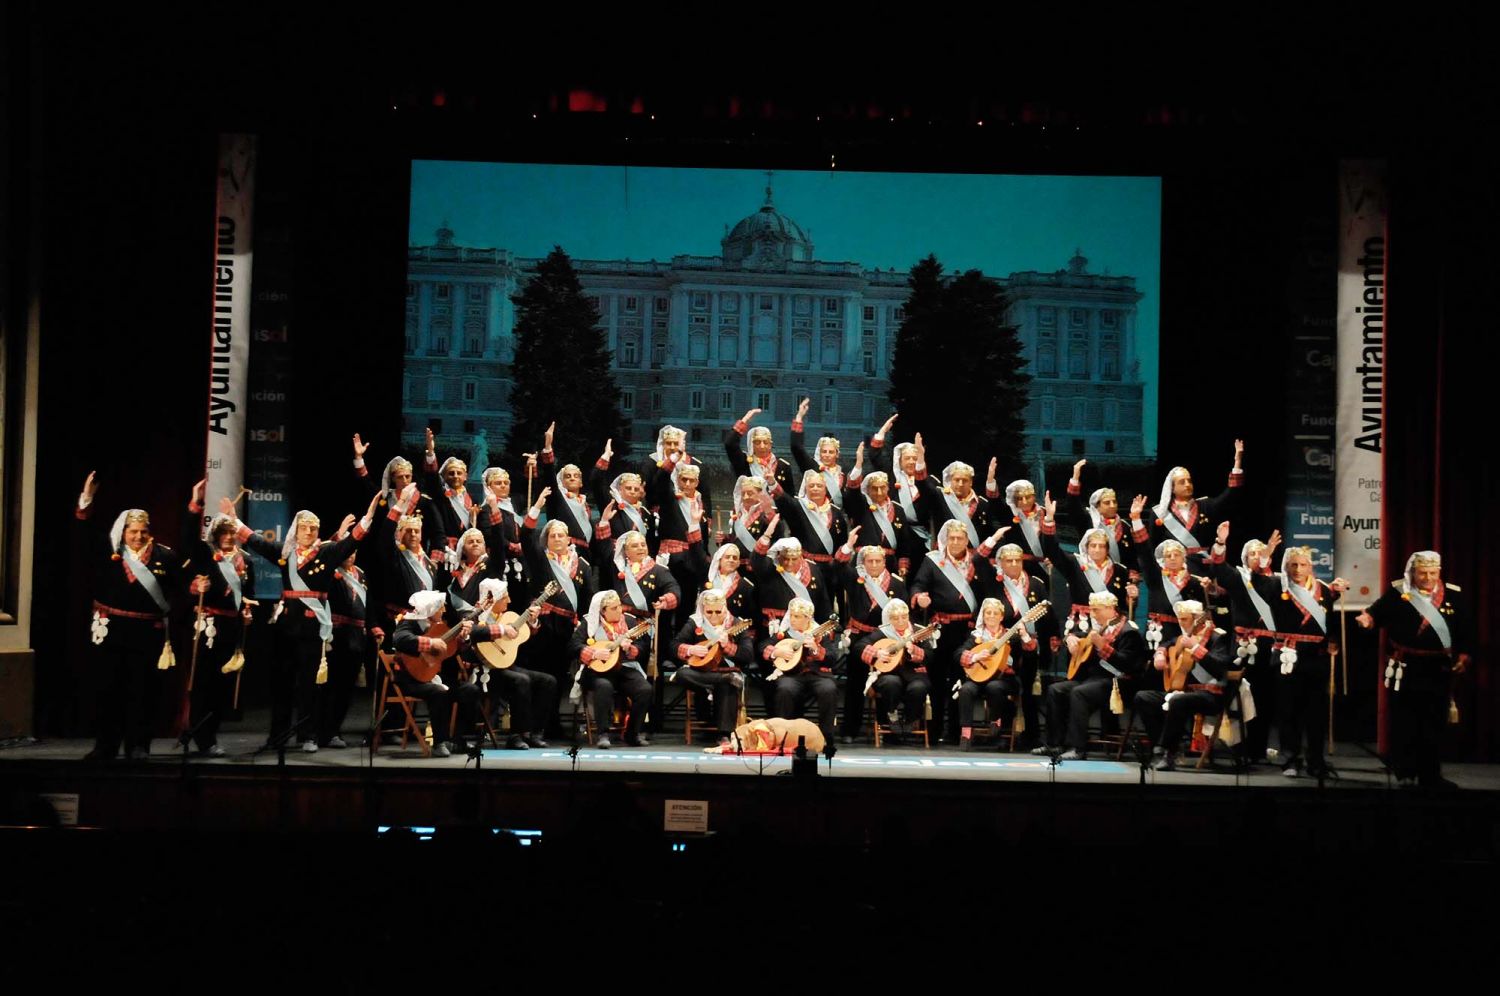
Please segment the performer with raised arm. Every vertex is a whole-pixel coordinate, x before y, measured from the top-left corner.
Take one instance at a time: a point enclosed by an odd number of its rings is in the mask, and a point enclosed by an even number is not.
[[[664,501],[659,510],[660,533],[659,558],[663,559],[682,592],[696,592],[702,588],[707,578],[709,559],[705,537],[705,523],[709,522],[703,499],[699,491],[701,472],[697,464],[680,464],[671,472],[674,489],[670,500]]]
[[[947,518],[944,513],[933,508],[930,497],[922,493],[919,485],[928,475],[925,459],[925,450],[921,433],[915,433],[913,441],[897,444],[893,449],[886,445],[887,436],[897,417],[893,414],[871,440],[871,469],[885,472],[888,476],[889,491],[911,525],[920,554],[933,546],[930,522]],[[862,442],[856,451],[855,464],[845,488],[859,485],[864,474],[865,451]],[[858,519],[851,513],[851,524],[858,524]]]
[[[775,491],[774,501],[782,522],[802,545],[805,557],[822,567],[827,578],[835,562],[843,563],[848,556],[841,551],[849,532],[849,526],[844,514],[835,504],[827,490],[825,476],[816,469],[803,472],[800,490],[794,497],[779,489]]]
[[[851,643],[857,642],[883,625],[885,606],[895,599],[911,605],[906,581],[889,571],[883,549],[877,545],[867,545],[859,548],[855,557],[853,544],[858,540],[859,531],[857,527],[850,531],[844,550],[850,558],[843,564],[845,597],[848,608],[846,627]],[[840,743],[852,743],[861,731],[868,667],[858,655],[850,654],[847,659],[843,718]]]
[[[377,514],[371,520],[370,531],[376,534],[372,539],[372,548],[379,550],[393,546],[385,540],[393,537],[397,523],[403,516],[416,515],[429,522],[439,522],[440,515],[433,499],[419,490],[414,481],[412,463],[399,455],[392,458],[385,466],[375,494]],[[364,458],[370,444],[362,441],[359,433],[353,435],[354,465],[357,478],[368,483],[371,479]],[[432,552],[443,548],[446,542],[439,529],[428,536],[428,547]]]
[[[1006,544],[995,551],[1000,570],[996,578],[997,592],[1005,607],[1004,625],[1008,628],[1017,624],[1025,615],[1047,600],[1048,588],[1047,579],[1034,564],[1028,565],[1023,551],[1018,544]],[[1012,656],[1013,666],[1020,680],[1022,709],[1026,730],[1020,738],[1022,748],[1029,749],[1037,744],[1039,700],[1034,691],[1040,666],[1043,642],[1057,635],[1056,619],[1049,611],[1039,618],[1024,624],[1020,653]]]
[[[519,635],[517,627],[524,624],[535,631],[542,617],[538,609],[529,610],[513,624],[505,621],[504,616],[510,611],[511,599],[507,583],[497,577],[485,577],[478,581],[478,607],[469,636],[473,647],[462,652],[469,666],[481,669],[475,674],[482,689],[488,681],[495,681],[501,696],[509,706],[511,726],[506,748],[512,750],[549,747],[543,734],[556,713],[558,697],[558,681],[553,675],[516,661],[505,667],[491,667],[479,646],[488,642],[515,640]]]
[[[1282,560],[1282,570],[1276,578],[1280,592],[1272,604],[1276,629],[1273,653],[1279,665],[1279,680],[1276,693],[1281,768],[1286,777],[1296,777],[1302,772],[1321,779],[1326,773],[1324,753],[1328,714],[1328,688],[1333,656],[1339,651],[1336,641],[1330,640],[1328,625],[1336,603],[1349,586],[1343,577],[1326,584],[1314,577],[1311,548],[1294,546],[1286,548]]]
[[[655,556],[659,548],[657,516],[646,504],[646,489],[644,480],[640,474],[628,471],[615,475],[606,489],[594,495],[594,500],[602,509],[600,519],[596,526],[595,539],[611,539],[630,531],[637,531],[646,537],[651,554]],[[612,439],[606,445],[601,461],[607,465],[613,460]],[[596,484],[605,481],[605,474],[596,476]]]
[[[777,541],[771,547],[755,580],[764,630],[769,630],[774,622],[785,614],[790,603],[795,598],[807,599],[813,606],[813,611],[825,620],[832,614],[832,600],[828,597],[827,584],[818,567],[804,558],[801,543],[794,538],[789,537]]]
[[[740,549],[733,543],[723,543],[716,551],[710,563],[705,589],[717,591],[724,596],[728,610],[736,619],[748,619],[759,625],[761,618],[755,583],[752,579],[748,570],[741,570],[742,558]]]
[[[744,685],[744,673],[754,659],[754,644],[752,634],[748,628],[735,635],[732,631],[740,618],[729,612],[723,591],[709,587],[698,594],[696,612],[689,616],[677,632],[671,646],[671,655],[679,664],[674,680],[678,683],[712,696],[716,707],[717,727],[720,746],[727,746],[737,718]]]
[[[529,591],[524,552],[521,546],[519,519],[511,494],[512,484],[511,475],[503,467],[488,467],[483,473],[485,492],[484,500],[476,513],[476,524],[484,534],[487,548],[495,560],[501,564],[514,593],[519,596]]]
[[[194,627],[194,639],[200,642],[194,672],[189,726],[200,753],[209,757],[224,757],[226,752],[216,739],[224,716],[233,708],[233,694],[239,667],[243,666],[244,635],[251,618],[252,603],[244,597],[254,591],[254,568],[238,545],[233,521],[219,514],[210,524],[208,542],[200,538],[200,526],[205,505],[205,481],[198,482],[193,488],[184,522],[182,549],[197,572],[188,590],[203,594],[201,613]]]
[[[750,429],[750,421],[763,410],[754,407],[724,433],[724,447],[731,471],[736,475],[748,473],[767,482],[768,490],[774,491],[769,482],[775,481],[783,491],[793,492],[793,469],[788,462],[773,454],[771,431],[763,425]]]
[[[460,730],[471,728],[478,709],[480,690],[476,685],[459,680],[455,656],[444,661],[441,672],[428,681],[420,681],[399,666],[395,672],[396,682],[403,694],[423,699],[427,706],[433,735],[433,756],[443,758],[450,757],[456,747],[453,731],[450,727],[451,704],[458,703],[458,722]],[[472,622],[465,621],[436,638],[425,635],[435,621],[443,619],[448,608],[444,592],[427,590],[411,595],[410,608],[397,619],[392,641],[394,649],[401,654],[448,653],[451,640],[467,641]]]
[[[574,657],[567,649],[577,627],[581,611],[587,608],[596,591],[593,568],[572,542],[567,522],[549,520],[540,543],[536,540],[536,522],[548,497],[549,488],[544,488],[522,522],[522,545],[528,556],[530,572],[537,586],[543,586],[550,581],[557,581],[561,589],[541,604],[539,626],[529,642],[523,645],[523,657],[530,668],[552,674],[558,679],[561,692],[572,686],[564,684]]]
[[[987,499],[973,491],[974,467],[960,461],[954,461],[944,468],[940,485],[929,474],[922,477],[916,482],[926,498],[925,504],[933,517],[930,523],[931,535],[936,536],[941,525],[950,520],[960,522],[967,531],[971,549],[978,549],[984,538],[988,537],[1001,522],[994,521],[990,504]]]
[[[570,660],[577,662],[576,680],[591,699],[596,732],[595,748],[606,749],[612,746],[609,736],[616,692],[625,695],[629,705],[624,737],[627,746],[646,746],[651,742],[642,729],[652,701],[653,690],[640,663],[649,659],[652,636],[649,632],[631,637],[632,627],[625,615],[620,597],[615,591],[601,591],[593,596],[586,614],[575,631],[568,647]],[[612,659],[616,661],[605,670],[598,670]]]
[[[1047,555],[1043,542],[1044,522],[1043,510],[1038,502],[1034,485],[1028,480],[1021,479],[1012,482],[1005,488],[1005,502],[1011,513],[1011,524],[1016,532],[1017,545],[1021,547],[1025,561],[1034,562],[1045,568]]]
[[[348,746],[341,733],[357,682],[373,661],[372,651],[385,637],[385,630],[379,625],[371,627],[367,621],[371,612],[369,587],[364,573],[356,564],[356,552],[350,554],[334,572],[334,581],[328,589],[329,604],[333,625],[333,637],[328,652],[329,680],[323,687],[325,702],[320,703],[318,741],[320,747],[342,749]]]
[[[890,477],[882,470],[860,475],[857,485],[851,484],[848,489],[845,502],[850,528],[858,527],[866,542],[880,545],[900,576],[909,578],[916,562],[925,551],[921,539],[899,504],[890,497]]]
[[[937,693],[933,697],[933,718],[935,727],[946,742],[957,741],[964,717],[953,715],[953,722],[945,725],[947,707],[956,678],[953,668],[955,655],[971,630],[981,601],[996,585],[994,569],[990,561],[970,548],[968,527],[956,519],[948,519],[936,533],[943,548],[925,553],[909,583],[913,606],[926,612],[926,621],[940,623],[942,630],[930,666],[930,676]],[[984,550],[999,539],[997,535],[991,537]]]
[[[1076,525],[1080,533],[1093,529],[1103,530],[1108,538],[1109,560],[1129,567],[1135,563],[1132,534],[1119,510],[1118,498],[1114,489],[1106,487],[1096,488],[1084,501],[1080,474],[1088,460],[1080,459],[1074,465],[1066,491],[1074,500],[1072,514],[1066,514],[1059,508],[1058,521],[1066,519]]]
[[[712,521],[713,507],[707,479],[702,474],[703,462],[687,453],[686,446],[686,432],[674,426],[666,425],[659,430],[655,448],[642,465],[641,474],[646,492],[646,503],[656,512],[674,499],[676,489],[672,474],[678,466],[697,466],[700,471],[698,493],[702,499],[706,521]],[[731,462],[731,472],[743,472],[742,464]]]
[[[326,650],[333,637],[333,620],[327,592],[337,582],[334,573],[368,536],[372,542],[376,536],[367,520],[357,523],[352,515],[346,516],[337,531],[342,540],[319,541],[320,519],[307,509],[295,513],[282,546],[253,531],[237,518],[234,502],[224,497],[220,504],[221,513],[233,522],[240,545],[279,566],[283,582],[282,603],[276,615],[276,655],[271,670],[272,710],[268,745],[300,727],[302,751],[309,753],[318,751],[318,685],[328,681]],[[299,717],[297,727],[292,726],[294,692]]]
[[[429,521],[429,530],[439,530],[445,546],[450,550],[456,549],[465,530],[477,524],[475,503],[467,488],[469,469],[464,460],[452,455],[439,466],[435,451],[435,437],[430,427],[425,430],[424,470],[425,486],[432,499],[438,517]]]
[[[763,479],[743,474],[737,479],[734,489],[730,531],[718,536],[720,544],[732,541],[741,549],[741,569],[748,574],[752,572],[755,558],[764,558],[772,543],[787,534],[768,494]]]
[[[1065,627],[1067,631],[1087,634],[1091,627],[1092,611],[1088,596],[1094,593],[1109,592],[1115,595],[1118,604],[1123,607],[1132,604],[1138,590],[1130,580],[1127,565],[1112,560],[1109,531],[1102,528],[1090,528],[1083,533],[1076,553],[1067,553],[1056,537],[1057,502],[1048,493],[1045,497],[1042,536],[1044,555],[1067,581],[1071,606]]]
[[[1153,667],[1163,676],[1164,690],[1148,689],[1135,693],[1132,709],[1141,719],[1153,744],[1153,770],[1171,770],[1175,768],[1178,748],[1192,716],[1201,715],[1217,717],[1223,708],[1233,665],[1233,641],[1227,632],[1214,627],[1212,619],[1200,600],[1182,599],[1174,603],[1176,619],[1175,636],[1153,652]]]
[[[632,530],[615,540],[610,551],[607,540],[596,543],[595,554],[601,564],[612,564],[614,571],[602,571],[601,590],[607,588],[619,595],[626,614],[631,617],[632,625],[642,620],[650,620],[656,612],[671,614],[682,601],[682,590],[671,572],[649,556],[645,536]]]
[[[95,648],[94,676],[96,741],[84,760],[114,761],[122,743],[130,761],[145,761],[149,756],[154,703],[158,697],[160,673],[175,663],[166,625],[172,599],[185,584],[189,562],[180,554],[152,539],[149,516],[143,509],[126,509],[119,514],[107,534],[90,527],[88,556],[94,563],[92,641]],[[97,492],[94,472],[88,474],[76,503],[75,518],[88,524]]]
[[[1047,745],[1037,751],[1050,754],[1066,745],[1061,761],[1086,759],[1089,719],[1094,713],[1105,709],[1114,695],[1120,694],[1119,682],[1141,672],[1145,667],[1148,655],[1144,639],[1136,625],[1120,611],[1117,592],[1099,589],[1088,594],[1090,624],[1086,629],[1070,624],[1064,639],[1070,660],[1078,660],[1077,666],[1070,663],[1068,677],[1050,684],[1046,691]],[[1085,644],[1089,648],[1085,657],[1081,652]]]
[[[1356,619],[1365,628],[1385,628],[1392,653],[1384,668],[1384,682],[1391,695],[1391,764],[1402,787],[1416,785],[1426,789],[1450,789],[1456,786],[1441,775],[1440,762],[1443,736],[1452,700],[1451,676],[1465,673],[1469,665],[1475,615],[1460,588],[1442,578],[1442,558],[1436,551],[1426,550],[1410,555],[1403,575]]]
[[[584,471],[577,464],[567,463],[558,468],[553,476],[553,484],[542,491],[547,496],[544,507],[549,521],[562,521],[568,526],[570,543],[585,551],[589,549],[594,533],[587,496],[585,492],[586,479]],[[543,473],[551,471],[557,463],[553,447],[556,423],[552,422],[545,431],[540,457]],[[603,471],[607,464],[602,457],[589,467],[589,479]]]
[[[859,660],[866,669],[888,667],[894,653],[902,654],[900,662],[894,669],[878,675],[873,684],[876,695],[877,720],[887,727],[892,725],[890,717],[898,703],[903,706],[906,723],[913,728],[925,717],[926,704],[933,690],[928,665],[934,653],[913,638],[918,634],[911,622],[908,604],[899,599],[889,599],[882,611],[882,625],[865,635],[850,648],[850,657]],[[900,641],[901,645],[893,651],[877,646],[887,639]]]
[[[832,503],[842,510],[845,475],[840,463],[840,441],[834,436],[822,436],[817,442],[816,460],[809,455],[805,448],[805,420],[810,403],[810,398],[803,398],[799,405],[790,433],[792,455],[799,473],[803,475],[810,471],[815,471],[823,478],[825,492]]]
[[[959,726],[959,744],[964,751],[973,749],[973,728],[974,706],[981,695],[988,705],[991,724],[999,729],[1011,724],[1022,691],[1015,667],[1024,643],[1023,635],[1011,637],[1012,657],[996,673],[982,681],[964,674],[961,680],[956,706]],[[983,658],[987,658],[1001,650],[998,644],[1008,629],[1005,623],[1006,610],[1002,599],[990,597],[983,600],[974,627],[957,649],[956,664],[966,672]]]
[[[837,689],[831,627],[822,633],[816,620],[814,602],[798,596],[787,603],[786,611],[775,618],[761,642],[758,655],[771,669],[771,711],[774,716],[787,719],[797,718],[810,700],[817,704],[818,724],[826,742],[832,742],[837,708]]]
[[[1273,531],[1268,541],[1252,539],[1243,544],[1239,567],[1225,563],[1230,524],[1226,519],[1218,524],[1215,545],[1211,548],[1210,575],[1229,596],[1231,622],[1236,640],[1236,670],[1243,670],[1255,696],[1256,717],[1245,725],[1244,756],[1251,762],[1264,759],[1273,718],[1276,713],[1276,691],[1281,679],[1279,654],[1273,652],[1277,623],[1274,608],[1281,594],[1278,578],[1270,569],[1272,553],[1280,541],[1280,531]]]
[[[1131,515],[1138,569],[1147,590],[1148,608],[1148,623],[1144,638],[1153,654],[1161,647],[1173,645],[1180,633],[1179,618],[1176,607],[1179,602],[1189,600],[1201,605],[1206,601],[1202,581],[1188,571],[1186,547],[1174,538],[1153,544],[1141,518],[1147,500],[1144,495],[1136,495],[1132,503]],[[1143,679],[1147,685],[1154,684],[1153,676],[1149,674]]]
[[[1195,499],[1191,474],[1183,467],[1173,467],[1164,479],[1159,503],[1153,508],[1154,516],[1149,529],[1149,537],[1153,545],[1167,539],[1175,540],[1183,546],[1191,563],[1198,568],[1207,557],[1217,529],[1217,522],[1224,517],[1244,479],[1242,465],[1244,442],[1237,438],[1234,443],[1234,461],[1225,491],[1211,499]],[[1136,543],[1146,542],[1133,527],[1133,537]],[[1139,519],[1132,508],[1132,520]]]

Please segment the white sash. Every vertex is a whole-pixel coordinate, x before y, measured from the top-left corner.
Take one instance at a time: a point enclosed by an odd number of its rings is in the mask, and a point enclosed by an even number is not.
[[[792,590],[795,596],[812,602],[812,599],[808,587],[801,580],[799,575],[782,570],[780,575]]]
[[[1002,574],[1005,591],[1013,609],[1020,617],[1030,610],[1026,590],[1022,588],[1021,584]],[[1036,634],[1036,627],[1034,622],[1024,624],[1028,635],[1034,638]]]
[[[724,597],[728,599],[736,589],[740,576],[738,571],[731,571],[728,575],[717,574],[709,580],[708,587],[723,593]]]
[[[872,510],[871,514],[882,534],[889,548],[895,550],[897,545],[895,535],[894,524],[887,518],[884,505]]]
[[[1031,553],[1039,560],[1045,558],[1036,518],[1032,516],[1021,515],[1017,516],[1021,532],[1027,544],[1031,549]]]
[[[1089,506],[1088,511],[1094,527],[1106,533],[1109,547],[1111,560],[1120,563],[1124,562],[1121,556],[1114,530],[1104,522],[1103,516]],[[1118,525],[1121,521],[1118,516],[1115,521]]]
[[[701,530],[701,523],[694,514],[702,507],[702,497],[696,494],[690,499],[681,497],[677,498],[677,504],[684,521],[685,539],[695,530]]]
[[[1251,572],[1242,566],[1236,569],[1250,600],[1266,629],[1273,632],[1277,630],[1272,610],[1255,588],[1253,584]]]
[[[1188,550],[1193,550],[1200,545],[1191,532],[1175,513],[1175,507],[1169,502],[1166,506],[1158,506],[1153,510],[1171,535]]]
[[[735,536],[744,547],[744,554],[747,558],[756,546],[757,540],[750,532],[742,517],[737,517],[734,522],[733,531]]]
[[[883,611],[890,598],[889,594],[884,590],[877,580],[868,575],[861,566],[858,570],[858,574],[866,591],[870,598],[872,603]]]
[[[824,479],[829,498],[837,508],[843,509],[842,485],[841,472],[824,468],[819,468]]]
[[[701,614],[694,614],[689,617],[694,624],[702,630],[702,635],[714,644],[722,641],[732,624],[732,619],[725,627],[717,627],[708,622]]]
[[[235,608],[239,609],[242,605],[242,582],[236,569],[232,558],[226,558],[218,561],[218,567],[233,596]]]
[[[169,612],[169,602],[161,587],[157,578],[150,570],[147,564],[144,563],[128,551],[121,556],[128,568],[143,588],[165,615]]]
[[[1303,586],[1293,583],[1288,579],[1287,588],[1297,602],[1314,620],[1326,635],[1327,629],[1326,611],[1313,593],[1307,591]]]
[[[1109,591],[1107,581],[1104,575],[1105,572],[1094,567],[1093,563],[1086,555],[1081,554],[1077,555],[1081,574],[1089,585],[1092,592],[1103,593]]]
[[[319,597],[315,599],[304,599],[300,600],[315,616],[319,624],[320,639],[326,643],[332,636],[332,620],[331,611],[325,598]],[[297,567],[297,551],[293,549],[287,559],[286,567],[292,590],[300,592],[312,591],[301,578]]]
[[[798,498],[797,502],[808,522],[824,548],[822,552],[831,555],[835,552],[835,546],[829,529],[823,518],[823,513],[814,509],[807,500]]]
[[[894,469],[890,475],[891,479],[900,486],[893,488],[897,500],[912,526],[925,545],[931,538],[928,530],[921,525],[921,521],[916,511],[914,495],[916,491],[915,482],[898,469]]]
[[[624,512],[631,522],[635,531],[640,532],[644,537],[648,532],[644,518],[635,506],[621,503],[617,507]]]
[[[563,492],[561,499],[569,514],[583,537],[591,536],[591,529],[586,504],[582,504],[582,508],[579,507],[580,502],[576,502]]]
[[[622,571],[627,592],[633,607],[639,612],[650,612],[650,606],[630,564],[626,561]]]
[[[1169,578],[1164,573],[1160,575],[1161,579],[1161,586],[1174,613],[1176,612],[1176,607],[1183,597],[1177,584]]]
[[[1102,656],[1096,653],[1094,658],[1104,670],[1116,678],[1124,677],[1123,672],[1113,666],[1103,659]],[[1110,630],[1107,629],[1100,632],[1101,637],[1109,642],[1113,642],[1113,637]],[[1116,624],[1112,631],[1117,634],[1122,631],[1126,623],[1123,621]]]
[[[461,529],[466,527],[471,523],[470,504],[469,496],[465,490],[456,495],[447,494],[445,489],[445,495],[456,515]]]
[[[571,576],[570,569],[549,556],[545,557],[559,585],[561,592],[572,610],[576,613],[578,606],[574,583]],[[577,557],[574,553],[570,559],[570,565],[575,562],[572,557]]]
[[[407,547],[402,547],[401,552],[407,563],[413,570],[423,585],[424,590],[433,590],[433,581],[431,573],[425,565]]]
[[[1403,581],[1403,591],[1410,596],[1407,602],[1426,620],[1440,640],[1445,650],[1451,650],[1451,635],[1447,623],[1442,617],[1437,607],[1432,604],[1431,600]]]
[[[965,526],[972,548],[977,550],[980,545],[979,537],[966,503],[961,502],[949,491],[943,489],[942,494],[950,512],[950,516]]]
[[[353,605],[357,617],[364,617],[367,599],[366,586],[359,580],[350,574],[344,573],[344,580],[350,592]]]
[[[938,551],[930,551],[926,556],[938,566],[943,575],[961,595],[971,612],[976,611],[977,603],[973,590],[968,581],[958,570],[956,566],[946,554]]]

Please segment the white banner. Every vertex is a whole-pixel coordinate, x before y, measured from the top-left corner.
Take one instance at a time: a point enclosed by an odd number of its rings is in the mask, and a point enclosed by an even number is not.
[[[220,135],[219,148],[211,337],[211,354],[205,475],[207,479],[205,522],[216,513],[219,497],[236,497],[244,480],[244,451],[246,432],[250,304],[252,268],[252,223],[256,138],[249,135]]]
[[[1385,310],[1387,243],[1387,193],[1384,161],[1346,160],[1340,166],[1340,238],[1337,295],[1337,412],[1336,421],[1334,574],[1349,579],[1352,588],[1345,599],[1345,608],[1363,609],[1377,598],[1382,587],[1380,533],[1383,502],[1382,457],[1386,415],[1384,372]]]

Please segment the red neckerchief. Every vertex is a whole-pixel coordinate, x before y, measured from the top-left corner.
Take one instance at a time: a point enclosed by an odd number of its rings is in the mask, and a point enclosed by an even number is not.
[[[451,498],[461,496],[464,505],[466,509],[473,509],[474,503],[466,488],[462,488],[456,491],[445,487],[444,492],[445,497]]]
[[[1445,588],[1444,583],[1440,580],[1429,599],[1434,608],[1440,608],[1442,604]],[[1419,621],[1418,632],[1419,634],[1431,626],[1425,618],[1421,616],[1419,612]]]
[[[1105,519],[1101,514],[1101,524],[1100,528],[1107,530],[1117,541],[1123,538],[1124,534],[1123,520],[1118,515],[1111,519]]]
[[[739,570],[729,572],[730,579],[723,588],[719,589],[727,599],[736,589],[740,579]]]
[[[243,552],[236,548],[233,556],[232,561],[236,574],[243,579],[246,575],[246,567]],[[221,551],[215,550],[213,554],[213,560],[217,563],[222,562],[225,558]]]
[[[1169,503],[1169,513],[1176,517],[1190,532],[1197,521],[1199,513],[1197,500],[1192,498],[1189,502],[1189,517],[1185,519],[1177,510],[1177,504],[1175,500]]]
[[[563,560],[556,556],[550,551],[546,551],[545,555],[548,560],[566,567],[569,577],[576,581],[578,574],[578,558],[576,552],[572,549],[570,544],[570,548],[565,552],[568,556],[568,560]]]
[[[297,557],[297,567],[299,571],[309,563],[316,556],[320,549],[320,544],[316,543],[307,548],[307,552],[304,556],[300,549],[293,550]],[[425,560],[425,552],[421,552],[421,559]]]
[[[835,506],[830,499],[825,496],[824,504],[820,506],[813,504],[810,498],[803,499],[806,508],[807,506],[812,511],[822,514],[826,526],[831,529],[833,525],[833,518],[832,513]]]
[[[1113,562],[1106,559],[1105,566],[1101,569],[1086,555],[1083,556],[1083,570],[1100,570],[1103,576],[1104,583],[1107,587],[1112,579],[1113,569]]]
[[[610,623],[601,616],[600,623],[607,639],[611,639],[615,637],[623,636],[629,629],[627,622],[623,616],[618,623]]]
[[[1179,582],[1175,576],[1164,568],[1161,571],[1164,582],[1169,582],[1175,585],[1179,591],[1184,590],[1193,577],[1185,566],[1181,571],[1182,580]]]
[[[633,577],[638,581],[648,572],[655,563],[653,559],[647,556],[634,564],[627,560],[625,565]]]
[[[1023,593],[1029,595],[1029,588],[1030,576],[1024,569],[1019,576],[1018,583]],[[1008,575],[1001,573],[1001,583],[1003,586],[1006,580],[1011,580]]]
[[[971,518],[977,513],[978,505],[978,494],[971,491],[970,497],[965,503],[963,499],[958,499],[964,506],[968,512]],[[945,491],[957,499],[951,488],[944,488]]]
[[[481,570],[487,565],[487,557],[482,557],[471,566],[462,568],[458,580],[460,589],[465,588],[474,575]]]

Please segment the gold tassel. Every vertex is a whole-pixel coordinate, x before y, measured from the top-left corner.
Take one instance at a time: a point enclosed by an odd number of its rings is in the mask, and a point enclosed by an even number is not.
[[[356,688],[367,688],[366,668],[362,662],[357,670],[356,677]]]
[[[244,655],[242,650],[237,650],[232,656],[221,668],[221,673],[227,674],[239,671],[244,665]]]
[[[1112,679],[1112,689],[1109,702],[1109,706],[1110,710],[1113,715],[1123,715],[1124,711],[1124,703],[1119,689],[1118,678]]]
[[[316,675],[315,684],[320,685],[326,684],[328,680],[327,646],[325,642]]]
[[[163,649],[157,663],[158,670],[166,670],[176,666],[176,658],[169,638],[165,640]]]
[[[924,701],[924,721],[931,721],[932,717],[932,702],[929,694]]]
[[[1043,692],[1040,667],[1039,665],[1034,675],[1031,693],[1032,697],[1040,697]]]
[[[423,736],[424,739],[430,746],[433,742],[433,731],[430,721],[425,726]]]
[[[1013,720],[1012,730],[1013,736],[1017,736],[1026,731],[1026,725],[1024,717],[1024,711],[1018,697],[1016,700],[1016,711]]]
[[[1452,725],[1457,725],[1460,721],[1460,714],[1455,699],[1450,696],[1450,703],[1448,711],[1448,723]]]

